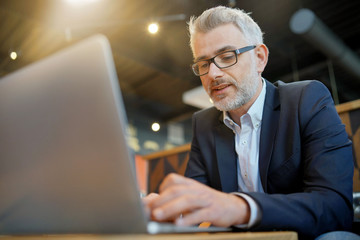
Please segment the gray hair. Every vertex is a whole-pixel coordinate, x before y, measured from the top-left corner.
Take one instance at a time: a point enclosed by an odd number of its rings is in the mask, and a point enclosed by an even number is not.
[[[205,11],[198,17],[192,16],[189,22],[190,46],[193,51],[193,39],[196,33],[200,32],[202,33],[206,33],[215,28],[221,25],[232,23],[242,32],[245,38],[249,44],[253,44],[255,45],[263,43],[263,34],[260,28],[256,22],[246,13],[242,10],[223,6],[219,6],[217,7],[211,8]]]

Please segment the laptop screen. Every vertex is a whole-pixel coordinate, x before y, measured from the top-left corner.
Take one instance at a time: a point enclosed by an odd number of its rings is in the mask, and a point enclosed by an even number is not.
[[[40,233],[97,233],[146,232],[146,223],[135,178],[133,158],[126,141],[126,117],[109,43],[104,36],[97,35],[76,44],[53,55],[6,76],[0,80],[0,233],[5,234]]]

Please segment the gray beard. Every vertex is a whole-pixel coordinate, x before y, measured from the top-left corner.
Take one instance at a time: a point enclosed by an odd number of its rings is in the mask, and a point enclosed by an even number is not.
[[[214,101],[216,100],[212,99],[215,107],[219,110],[222,111],[230,111],[238,108],[242,106],[251,100],[251,99],[255,94],[259,85],[259,81],[257,81],[257,77],[258,77],[257,73],[255,69],[252,70],[243,80],[241,84],[238,82],[232,80],[231,82],[236,88],[237,89],[235,97],[230,99],[231,98],[225,98],[220,100]]]

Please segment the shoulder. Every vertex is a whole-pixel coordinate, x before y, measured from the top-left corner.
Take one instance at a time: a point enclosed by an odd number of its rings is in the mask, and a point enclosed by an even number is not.
[[[277,87],[281,93],[293,94],[294,93],[300,93],[304,91],[307,91],[320,90],[328,92],[327,88],[324,84],[317,80],[305,80],[301,81],[293,82],[289,83],[285,83],[281,81],[278,81],[274,83],[275,87]]]
[[[282,114],[298,120],[302,127],[308,126],[309,122],[317,119],[319,123],[326,121],[328,125],[342,124],[337,113],[332,96],[327,87],[321,82],[314,80],[307,80],[298,82],[288,83],[279,82],[273,83],[279,92],[280,110]],[[316,127],[319,129],[326,125],[323,123]],[[315,124],[312,124],[313,127]]]
[[[318,99],[325,99],[330,102],[332,102],[332,98],[330,92],[324,84],[319,81],[315,80],[305,80],[296,82],[286,83],[279,81],[275,82],[274,85],[278,91],[280,100],[281,103],[285,103],[289,104],[293,103],[297,104],[314,102],[312,103],[318,102]]]

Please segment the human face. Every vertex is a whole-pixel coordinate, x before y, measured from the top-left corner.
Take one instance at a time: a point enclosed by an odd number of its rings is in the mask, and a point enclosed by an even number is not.
[[[204,88],[217,108],[222,111],[230,111],[238,108],[251,101],[258,89],[261,81],[260,69],[258,67],[256,55],[253,51],[257,51],[255,49],[238,55],[238,62],[233,66],[223,69],[218,68],[214,63],[210,63],[209,73],[200,77]],[[224,24],[206,33],[198,33],[194,36],[193,47],[195,61],[211,58],[217,54],[229,50],[233,50],[250,45],[241,32],[234,24]]]

